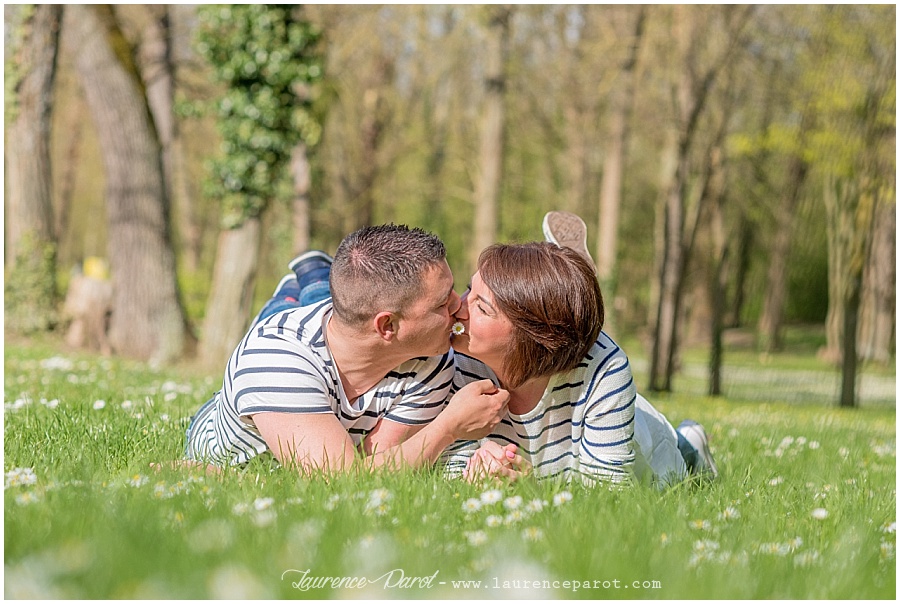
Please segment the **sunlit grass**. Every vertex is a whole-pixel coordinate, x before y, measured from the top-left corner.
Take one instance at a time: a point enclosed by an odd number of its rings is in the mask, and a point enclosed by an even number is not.
[[[640,487],[616,492],[548,481],[474,487],[427,471],[305,479],[262,462],[218,476],[175,470],[151,471],[148,464],[180,457],[187,419],[216,387],[218,378],[185,369],[158,371],[124,361],[58,353],[52,343],[34,346],[7,342],[5,370],[5,596],[11,598],[539,598],[630,599],[893,598],[895,594],[896,435],[894,407],[842,410],[826,405],[711,399],[686,393],[653,398],[674,424],[689,416],[707,426],[722,473],[718,482],[703,486],[682,485],[661,493]]]

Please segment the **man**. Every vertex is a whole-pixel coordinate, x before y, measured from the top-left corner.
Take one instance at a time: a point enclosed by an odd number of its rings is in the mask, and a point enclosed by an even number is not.
[[[451,442],[487,435],[504,414],[509,395],[484,379],[457,393],[445,407],[454,372],[450,336],[453,315],[460,305],[442,241],[425,231],[394,225],[365,227],[348,236],[340,245],[330,268],[330,298],[315,305],[262,314],[229,359],[222,389],[196,413],[188,430],[187,459],[222,465],[239,465],[268,450],[284,465],[307,471],[343,471],[358,464],[360,451],[371,466],[416,467],[433,463]],[[302,257],[291,266],[299,273],[311,273],[301,264],[328,263],[330,259],[322,254]]]

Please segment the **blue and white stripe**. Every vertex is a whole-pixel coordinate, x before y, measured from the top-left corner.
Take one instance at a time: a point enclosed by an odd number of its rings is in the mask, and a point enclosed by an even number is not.
[[[627,357],[620,347],[603,332],[583,361],[574,370],[552,376],[542,398],[534,409],[523,415],[508,414],[488,438],[503,446],[509,443],[517,444],[521,455],[530,461],[537,476],[558,476],[618,484],[630,483],[635,459],[634,425],[637,393]],[[496,375],[486,366],[473,358],[457,353],[456,359],[457,369],[453,392],[474,380],[488,378],[497,383]],[[449,474],[458,474],[479,445],[479,441],[458,441],[446,450],[442,459]]]
[[[407,425],[422,425],[432,421],[442,409],[451,389],[454,372],[453,353],[449,352],[442,356],[416,358],[402,364],[388,374],[374,387],[350,403],[344,393],[337,370],[326,344],[324,333],[332,308],[330,300],[320,304],[288,310],[275,314],[251,328],[232,354],[227,366],[222,388],[194,416],[188,434],[186,457],[221,465],[239,465],[269,450],[252,420],[255,413],[276,412],[317,414],[333,413],[347,430],[355,446],[383,419]]]

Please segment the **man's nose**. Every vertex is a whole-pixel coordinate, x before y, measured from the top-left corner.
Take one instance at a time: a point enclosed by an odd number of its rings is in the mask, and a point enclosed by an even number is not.
[[[451,298],[451,302],[449,306],[450,314],[455,316],[458,312],[462,303],[462,299],[453,291]]]

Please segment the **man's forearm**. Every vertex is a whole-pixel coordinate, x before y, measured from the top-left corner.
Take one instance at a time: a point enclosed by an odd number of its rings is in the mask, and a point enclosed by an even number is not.
[[[386,467],[391,469],[410,468],[417,468],[433,464],[447,447],[454,442],[455,438],[452,431],[445,421],[441,421],[440,415],[435,420],[428,424],[412,436],[400,443],[380,451],[376,449],[365,461],[373,467]]]

